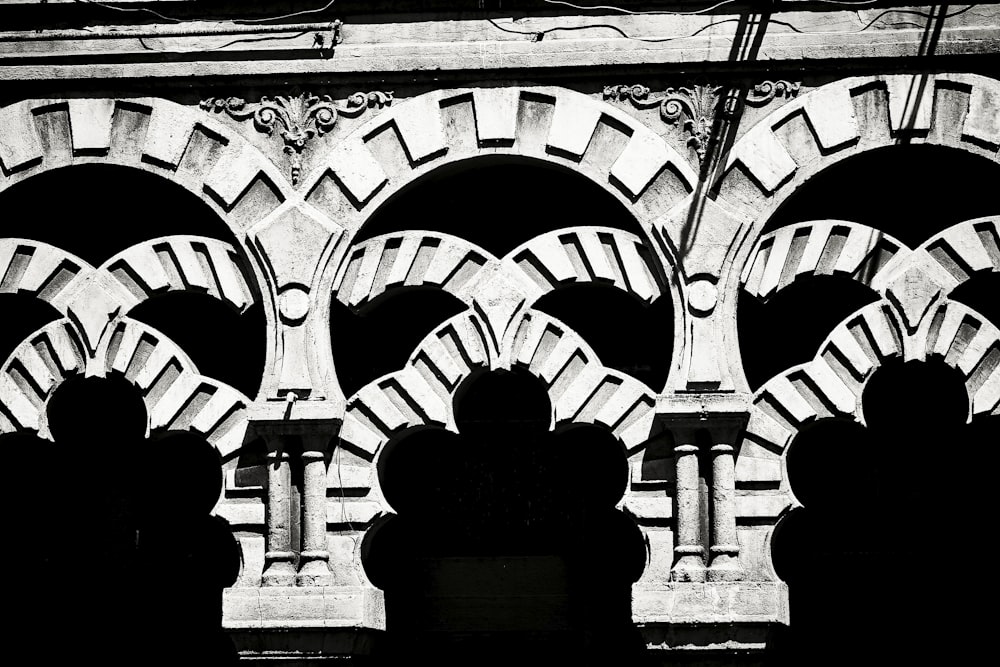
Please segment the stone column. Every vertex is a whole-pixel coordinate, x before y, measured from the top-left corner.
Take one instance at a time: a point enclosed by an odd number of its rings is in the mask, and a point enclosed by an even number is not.
[[[302,518],[302,551],[300,555],[300,567],[296,580],[298,586],[322,586],[332,584],[332,574],[329,567],[329,553],[327,543],[327,518],[326,514],[327,472],[325,461],[325,455],[331,435],[310,433],[302,436],[303,487]]]
[[[695,442],[695,429],[679,428],[674,431],[675,441],[674,453],[676,474],[675,497],[675,506],[676,540],[674,549],[675,561],[671,576],[674,581],[705,581],[704,549],[701,532],[701,520],[699,466],[699,449]]]
[[[296,555],[292,542],[292,486],[290,460],[286,438],[279,435],[269,434],[267,438],[268,447],[267,462],[268,481],[267,497],[267,550],[265,554],[265,566],[262,576],[262,585],[267,586],[288,586],[294,584]]]
[[[720,443],[712,445],[711,530],[710,563],[708,575],[709,580],[717,581],[738,580],[742,574],[738,559],[739,551],[736,523],[735,488],[735,451],[733,445],[726,442]]]

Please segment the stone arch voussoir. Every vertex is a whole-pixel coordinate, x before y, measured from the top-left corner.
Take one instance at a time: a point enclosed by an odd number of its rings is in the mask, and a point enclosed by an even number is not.
[[[569,90],[553,87],[466,89],[432,91],[392,106],[352,132],[335,146],[317,163],[321,165],[304,179],[305,189],[310,192],[328,173],[333,175],[344,195],[360,210],[369,207],[425,172],[422,166],[482,155],[510,155],[540,159],[564,165],[580,165],[593,146],[592,140],[600,124],[613,125],[626,139],[624,147],[613,163],[600,173],[583,172],[602,187],[629,201],[636,200],[668,165],[690,192],[698,178],[684,159],[661,138],[628,114],[603,102]],[[370,138],[389,128],[393,128],[410,165],[411,173],[391,174],[366,145]],[[538,102],[552,115],[544,140],[530,143],[521,132],[524,121],[521,105],[525,102]],[[473,141],[460,143],[447,129],[442,109],[467,104],[474,128]]]
[[[905,263],[910,254],[909,249],[898,240],[876,229],[857,223],[834,220],[818,220],[788,226],[762,236],[751,253],[741,276],[742,288],[752,296],[765,301],[800,278],[818,275],[840,275],[849,277],[877,292],[881,291],[893,268]]]
[[[557,164],[589,179],[622,203],[638,222],[660,274],[670,274],[676,261],[656,239],[651,225],[660,212],[688,197],[698,178],[684,158],[656,133],[618,108],[579,93],[555,87],[435,90],[392,106],[349,133],[315,161],[317,167],[302,180],[307,200],[335,214],[350,239],[358,232],[377,209],[392,196],[434,170],[468,160],[508,156]],[[320,283],[322,291],[332,290],[345,260],[337,255],[329,259]],[[405,158],[403,165],[388,162],[382,152],[373,150],[371,143],[376,137],[386,137]],[[534,114],[525,112],[525,105],[535,105],[546,120],[539,131]],[[612,149],[593,139],[603,132],[615,136]],[[650,188],[657,179],[670,181],[670,187]],[[455,113],[463,118],[462,122],[446,122]]]
[[[993,100],[1000,98],[1000,81],[985,76],[963,73],[939,73],[935,74],[910,74],[852,77],[824,85],[801,95],[760,120],[737,141],[729,153],[727,163],[716,185],[727,207],[739,211],[753,221],[750,242],[743,247],[754,247],[767,220],[783,201],[813,175],[849,156],[895,144],[905,134],[910,141],[943,145],[997,160],[1000,146],[1000,122],[995,113]],[[966,110],[959,131],[938,131],[935,104],[939,90],[957,90],[966,94]],[[871,90],[881,90],[887,101],[886,133],[867,134],[864,126],[865,118],[855,112],[854,98]],[[726,195],[728,184],[744,174],[749,175],[750,187],[757,195],[746,199]],[[783,124],[802,116],[811,132],[784,134],[777,131]],[[808,162],[800,164],[794,155],[812,155]],[[745,267],[747,257],[735,261],[736,266]],[[811,142],[809,146],[796,146],[789,142]]]
[[[1000,143],[1000,123],[993,112],[991,101],[1000,95],[1000,81],[985,76],[963,73],[909,74],[854,77],[830,83],[810,91],[771,113],[752,127],[732,148],[722,180],[729,178],[735,165],[741,164],[762,194],[782,200],[796,187],[794,176],[801,166],[792,156],[797,151],[775,130],[794,116],[803,115],[811,131],[811,137],[818,148],[818,167],[808,170],[813,173],[851,154],[893,144],[901,133],[929,133],[937,120],[934,111],[935,93],[942,88],[954,88],[968,93],[968,108],[961,131],[954,140],[951,134],[943,134],[948,145],[980,154],[991,151],[995,160]],[[889,137],[885,143],[861,142],[863,128],[854,108],[853,97],[872,87],[884,90],[887,97]]]
[[[83,98],[79,99],[25,100],[0,109],[0,190],[31,176],[56,168],[77,164],[103,163],[142,169],[173,181],[207,202],[218,211],[237,239],[241,239],[253,220],[238,220],[229,214],[258,183],[264,183],[275,195],[275,205],[286,199],[291,188],[279,169],[256,148],[234,131],[200,111],[158,98],[115,99],[111,98]],[[124,123],[127,115],[138,131],[116,132],[116,123]],[[258,218],[263,218],[270,210],[258,212]]]
[[[335,282],[335,299],[356,311],[374,302],[383,295],[402,288],[432,286],[443,290],[471,306],[473,296],[467,289],[487,267],[496,268],[498,261],[491,254],[468,241],[447,234],[415,231],[383,235],[355,245],[349,252]]]
[[[0,372],[0,432],[34,431],[43,437],[49,437],[45,414],[47,401],[62,382],[80,374],[102,377],[112,375],[122,376],[140,391],[147,410],[148,428],[151,433],[175,431],[192,432],[202,436],[216,448],[225,460],[242,448],[246,427],[247,397],[225,384],[199,374],[190,359],[169,339],[151,327],[127,318],[120,319],[109,331],[95,355],[89,354],[76,328],[64,317],[43,327],[26,338],[7,359]]]
[[[121,283],[135,299],[135,305],[159,294],[173,292],[190,292],[206,294],[219,300],[240,313],[246,312],[258,299],[241,264],[236,249],[232,244],[206,237],[183,235],[175,235],[156,239],[134,245],[106,261],[99,269],[107,272]]]
[[[529,306],[540,296],[569,284],[596,282],[612,285],[648,305],[662,294],[664,283],[646,244],[636,235],[616,229],[600,227],[571,227],[539,235],[511,251],[503,260],[510,270],[522,273],[537,289],[531,296]]]
[[[516,326],[510,326],[503,345],[504,366],[524,368],[544,383],[552,408],[554,427],[572,424],[594,424],[606,428],[618,439],[629,454],[643,445],[649,438],[653,423],[656,394],[640,381],[603,365],[597,355],[576,332],[558,320],[538,310],[529,309],[521,317]]]

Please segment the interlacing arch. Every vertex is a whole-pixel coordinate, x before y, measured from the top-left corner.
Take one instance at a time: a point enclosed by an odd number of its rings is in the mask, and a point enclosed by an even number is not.
[[[531,308],[522,315],[512,334],[505,339],[501,356],[492,355],[480,316],[468,311],[456,315],[437,328],[420,343],[403,368],[373,381],[349,397],[340,439],[368,459],[374,459],[385,444],[413,428],[433,426],[455,429],[452,405],[456,391],[463,382],[478,371],[516,368],[524,368],[544,382],[552,405],[552,426],[570,423],[600,424],[611,430],[629,451],[641,445],[649,436],[655,393],[638,380],[604,366],[590,347],[571,329],[554,318]]]
[[[499,343],[520,308],[532,306],[539,298],[559,287],[569,284],[596,282],[615,286],[647,304],[660,296],[662,282],[644,245],[637,236],[617,229],[597,227],[573,227],[542,234],[516,248],[500,260],[471,242],[450,235],[427,232],[403,232],[379,236],[359,244],[352,249],[338,279],[335,298],[356,311],[399,288],[430,286],[442,289],[465,303],[482,316],[492,340],[491,351],[499,354]]]
[[[427,336],[418,346],[403,368],[373,381],[347,399],[347,409],[339,437],[342,444],[373,464],[388,443],[416,429],[437,427],[457,432],[452,409],[457,389],[473,374],[490,370],[524,368],[544,383],[552,408],[552,428],[573,424],[600,424],[616,437],[630,456],[640,452],[652,430],[656,393],[640,381],[604,366],[591,348],[572,330],[548,314],[529,308],[520,315],[517,324],[503,342],[499,356],[492,354],[481,318],[471,310],[455,315]],[[383,511],[391,511],[376,487],[360,504],[380,504]],[[358,486],[369,490],[376,477],[374,473],[369,483]]]
[[[787,226],[762,236],[753,250],[741,277],[742,288],[754,297],[765,301],[800,278],[817,275],[842,275],[853,279],[882,295],[897,288],[895,279],[908,272],[920,272],[945,296],[978,273],[1000,271],[1000,217],[988,216],[958,223],[936,234],[913,250],[887,234],[862,224],[830,220],[805,222]]]
[[[26,338],[7,359],[0,371],[0,432],[36,431],[43,438],[49,438],[45,409],[49,398],[64,380],[81,375],[101,377],[112,375],[123,377],[141,393],[146,408],[149,433],[185,431],[201,435],[218,450],[223,460],[228,460],[242,447],[245,435],[246,409],[251,402],[245,395],[223,383],[201,375],[186,354],[168,338],[153,328],[123,316],[114,323],[93,354],[86,349],[72,323],[66,317],[49,323]]]
[[[4,432],[32,430],[47,438],[44,404],[61,382],[75,375],[121,374],[144,394],[151,431],[192,431],[208,439],[227,459],[243,445],[248,398],[228,385],[200,375],[190,359],[161,333],[126,316],[145,300],[170,292],[192,292],[210,295],[242,313],[259,300],[236,246],[220,240],[196,236],[169,236],[138,243],[96,267],[57,247],[27,239],[0,238],[0,292],[32,295],[54,307],[64,317],[31,334],[13,351],[0,376],[0,428]],[[74,164],[103,163],[138,168],[162,175],[207,201],[240,240],[244,237],[243,220],[234,211],[239,200],[260,182],[267,181],[269,192],[280,192],[281,175],[266,158],[225,127],[184,107],[161,100],[90,100],[26,101],[0,109],[6,133],[0,135],[0,189],[45,171]],[[124,137],[117,130],[124,123],[138,123],[143,128]]]
[[[970,421],[977,415],[1000,415],[1000,329],[971,308],[959,302],[944,298],[928,311],[914,332],[908,333],[898,310],[886,299],[867,305],[848,317],[828,336],[812,360],[784,371],[767,382],[754,394],[745,435],[740,447],[736,470],[736,483],[783,483],[781,460],[789,445],[803,428],[824,419],[846,419],[865,424],[862,403],[863,392],[874,372],[892,358],[920,361],[939,357],[946,365],[961,371],[968,399]],[[771,518],[775,519],[794,502],[786,485],[782,484],[784,501],[774,506]]]
[[[25,100],[0,109],[0,191],[26,178],[54,169],[76,164],[109,164],[136,168],[157,174],[181,186],[210,205],[231,230],[235,238],[242,240],[246,229],[289,197],[291,188],[279,169],[258,150],[234,131],[198,110],[158,98],[136,98],[124,99],[71,99]],[[240,205],[249,193],[261,194],[260,187],[270,193],[270,207],[260,205],[267,199],[255,196],[254,219]]]
[[[324,263],[317,293],[331,293],[354,309],[397,287],[436,284],[469,304],[473,295],[481,295],[480,303],[525,294],[524,305],[508,303],[504,313],[479,311],[490,331],[494,351],[518,312],[554,286],[590,280],[618,285],[647,303],[667,290],[681,321],[686,311],[679,306],[681,287],[663,278],[675,275],[676,260],[652,223],[688,196],[698,179],[690,164],[660,136],[621,109],[579,93],[555,87],[506,87],[491,89],[433,91],[391,106],[339,139],[327,153],[317,157],[300,185],[307,204],[319,210],[345,230]],[[352,241],[383,204],[408,187],[419,187],[420,179],[445,167],[505,159],[556,165],[589,180],[622,204],[637,224],[640,237],[603,226],[573,227],[543,235],[500,259],[466,242],[438,233],[414,231],[386,235],[356,243]],[[672,335],[677,339],[685,329],[679,320]],[[682,346],[676,345],[673,354],[679,359]]]
[[[949,146],[997,160],[997,150],[1000,145],[1000,124],[992,102],[1000,93],[1000,81],[975,74],[938,73],[930,74],[853,77],[827,84],[799,96],[762,119],[734,144],[716,188],[731,208],[741,209],[754,220],[757,233],[776,208],[809,177],[851,155],[881,147],[895,145],[904,134],[909,142]],[[872,119],[856,111],[856,99],[873,92],[886,99],[887,117]],[[943,104],[942,91],[956,91],[963,94],[959,102],[962,113],[961,123],[944,122],[937,106]],[[725,196],[747,174],[761,200]],[[800,119],[808,126],[808,134],[781,132],[782,126]],[[797,144],[805,136],[811,137],[813,143],[809,146]]]
[[[261,250],[251,240],[275,213],[302,200],[277,166],[237,131],[202,111],[164,99],[144,98],[28,99],[0,108],[0,192],[34,176],[76,165],[106,164],[141,170],[173,182],[206,203],[229,229],[236,247],[245,251],[249,283],[258,286],[268,324],[267,370],[273,367],[280,355],[280,342],[271,330],[276,327],[273,302],[277,298],[271,267],[266,259],[267,249]],[[117,280],[93,291],[92,298],[105,300],[103,292],[111,291],[114,297],[106,301],[109,307],[130,292],[139,300],[146,291],[174,290],[183,284],[194,291],[218,292],[224,300],[242,310],[242,287],[231,281],[224,255],[229,252],[212,240],[191,239],[194,247],[190,251],[169,241],[166,255],[173,257],[160,272],[149,252],[136,249],[129,255],[116,258],[141,272],[131,283],[114,260],[105,267],[126,282],[128,290],[122,293]],[[219,266],[218,283],[208,277],[201,279],[197,263],[206,271]],[[79,322],[84,329],[101,329],[103,322]],[[150,241],[151,251],[164,259],[160,246]],[[85,343],[93,349],[93,331]],[[113,191],[115,180],[108,180],[107,187]]]

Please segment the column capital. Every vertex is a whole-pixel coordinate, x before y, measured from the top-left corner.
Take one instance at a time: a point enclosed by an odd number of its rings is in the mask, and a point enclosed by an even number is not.
[[[744,394],[716,394],[677,394],[661,397],[657,404],[657,420],[673,434],[678,443],[694,441],[695,434],[699,431],[707,431],[712,445],[734,445],[740,433],[745,427],[749,418],[749,396]]]
[[[339,421],[330,419],[301,421],[269,420],[257,421],[251,424],[255,432],[266,441],[269,450],[278,449],[286,449],[282,445],[284,439],[291,437],[299,438],[301,442],[301,449],[304,456],[308,456],[312,453],[320,453],[325,454],[330,448],[330,442],[337,431]]]

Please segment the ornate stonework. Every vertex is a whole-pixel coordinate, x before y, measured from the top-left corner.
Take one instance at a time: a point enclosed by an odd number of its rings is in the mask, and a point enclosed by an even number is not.
[[[392,103],[393,92],[374,91],[369,93],[357,92],[338,104],[328,95],[319,96],[305,93],[294,96],[262,97],[259,102],[252,103],[238,97],[210,98],[200,101],[201,109],[218,113],[224,112],[236,120],[252,119],[256,131],[271,135],[276,131],[284,143],[284,152],[292,157],[291,176],[293,184],[297,184],[301,174],[301,156],[309,141],[332,130],[339,116],[356,117],[368,109],[380,109]]]
[[[526,442],[605,444],[612,490],[592,503],[634,539],[635,562],[607,564],[604,532],[583,535],[589,574],[619,568],[609,617],[561,648],[588,652],[593,640],[622,631],[621,643],[663,663],[752,664],[774,649],[775,628],[797,626],[778,558],[781,529],[801,517],[802,497],[789,480],[790,452],[816,425],[866,425],[865,393],[882,370],[897,362],[938,363],[957,376],[970,422],[1000,415],[1000,323],[962,300],[966,287],[1000,271],[1000,211],[989,207],[954,220],[915,220],[918,239],[887,233],[880,220],[835,219],[840,189],[818,201],[820,214],[788,221],[794,196],[831,174],[849,184],[857,160],[927,148],[944,171],[960,155],[992,178],[1000,144],[1000,76],[930,70],[918,31],[885,25],[868,34],[852,9],[774,10],[785,24],[836,15],[849,29],[756,31],[740,15],[580,13],[556,3],[539,15],[438,17],[347,3],[332,58],[332,11],[171,22],[167,8],[131,25],[65,29],[65,16],[38,31],[11,30],[0,41],[7,85],[0,113],[0,198],[18,231],[0,239],[0,282],[13,341],[0,365],[0,432],[13,455],[43,456],[56,438],[60,386],[119,380],[139,401],[146,432],[132,434],[145,446],[178,436],[202,443],[215,474],[213,519],[240,548],[239,577],[209,592],[210,621],[245,658],[265,662],[370,659],[375,646],[412,646],[391,581],[378,577],[378,541],[411,518],[426,546],[472,515],[502,456],[453,466],[481,430],[502,424],[515,397],[470,391],[482,378],[515,377],[538,395]],[[437,553],[429,547],[416,567],[444,587],[415,593],[414,617],[480,619],[497,610],[521,561],[504,553]],[[868,300],[845,314],[801,360],[742,344],[771,334],[749,328],[746,314],[784,299],[807,283],[858,288]],[[32,460],[9,477],[26,480],[16,502],[66,498],[48,522],[32,517],[10,531],[44,558],[72,542],[59,523],[89,510],[72,495],[88,485],[64,482],[37,494],[51,468]],[[955,14],[939,33],[941,50],[971,59],[1000,45],[989,6]],[[253,344],[262,358],[251,390],[220,378],[188,349],[206,340],[241,352]],[[526,594],[570,605],[552,615],[556,635],[586,608],[597,585],[588,574],[550,595],[553,577],[538,578]],[[602,484],[574,477],[597,451],[568,449],[542,456],[573,492],[538,496],[588,502]],[[260,334],[259,344],[179,308],[161,324],[144,317],[159,297],[209,304]],[[185,492],[192,459],[169,452],[128,474],[159,480],[167,507]],[[428,514],[404,507],[393,486],[434,497],[458,469],[471,506]],[[48,217],[40,189],[78,172],[91,190],[72,202],[82,213]],[[320,90],[339,80],[394,88],[337,98],[308,93],[247,99],[231,93],[275,87]],[[166,209],[169,230],[105,224],[103,214],[118,197],[136,203],[133,220]],[[592,85],[629,70],[650,80],[715,80],[709,86]],[[669,313],[655,326],[623,326],[603,306],[617,300],[640,313]],[[661,378],[618,362],[647,333]],[[387,478],[386,468],[407,447],[430,479]],[[482,178],[484,196],[462,206],[449,178]],[[164,185],[121,194],[114,170]],[[19,331],[23,301],[35,301],[50,318]],[[530,480],[516,489],[520,524],[533,521]],[[492,400],[488,420],[462,419],[464,400]],[[827,302],[808,297],[796,303],[798,322],[826,312]],[[172,219],[182,195],[203,209],[203,219]],[[545,197],[508,175],[489,181],[502,168],[544,182]],[[750,378],[757,356],[781,365],[758,381]],[[163,89],[155,96],[137,96],[134,81],[148,77]],[[79,597],[91,600],[106,582],[82,578]],[[185,99],[184,85],[194,82],[218,96]],[[753,37],[754,59],[731,44]],[[136,589],[159,585],[137,569]],[[959,458],[966,442],[935,451]],[[355,382],[344,369],[377,369]],[[407,316],[378,320],[404,303]],[[859,612],[868,599],[837,602]],[[844,443],[837,457],[863,457]],[[836,492],[855,493],[847,474]],[[614,653],[607,664],[634,664]]]

